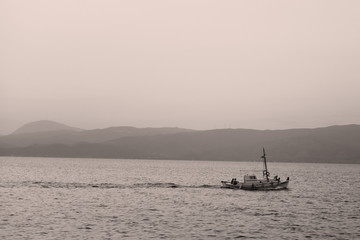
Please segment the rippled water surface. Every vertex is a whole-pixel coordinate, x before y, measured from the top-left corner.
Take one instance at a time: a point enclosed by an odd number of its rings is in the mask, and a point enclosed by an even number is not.
[[[220,188],[220,181],[236,177],[239,181],[246,173],[255,173],[260,177],[262,165],[260,162],[226,162],[142,160],[90,159],[22,158],[2,157],[0,163],[0,239],[203,239],[310,239],[360,239],[360,165],[330,164],[268,163],[272,176],[290,177],[289,189],[278,191],[255,191],[233,190]]]

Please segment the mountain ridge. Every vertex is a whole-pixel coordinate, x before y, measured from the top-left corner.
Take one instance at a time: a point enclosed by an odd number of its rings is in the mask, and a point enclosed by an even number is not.
[[[275,161],[286,162],[318,162],[341,163],[360,163],[360,125],[352,124],[348,125],[336,125],[327,127],[308,129],[266,130],[240,129],[216,129],[199,131],[177,128],[145,128],[123,127],[113,127],[102,129],[75,131],[60,131],[19,134],[0,137],[0,156],[64,157],[101,158],[160,159],[207,160],[250,161],[258,157],[259,149],[265,147],[270,154],[275,157]]]
[[[41,120],[39,121],[31,122],[24,125],[17,129],[12,133],[9,135],[22,134],[27,133],[46,132],[57,131],[61,130],[76,131],[80,131],[84,130],[79,128],[73,127],[71,127],[67,125],[53,121],[47,120]]]
[[[51,121],[39,121],[35,122],[29,123],[21,127],[12,134],[4,136],[0,136],[0,146],[11,147],[27,147],[31,145],[37,144],[41,145],[46,144],[63,144],[70,145],[83,142],[92,143],[98,143],[115,139],[128,136],[141,136],[152,135],[171,134],[181,132],[185,132],[196,131],[194,130],[174,127],[152,128],[138,128],[127,126],[110,127],[101,129],[96,129],[86,130],[72,127],[59,123]],[[39,125],[45,123],[43,128]],[[32,127],[36,124],[36,128]]]

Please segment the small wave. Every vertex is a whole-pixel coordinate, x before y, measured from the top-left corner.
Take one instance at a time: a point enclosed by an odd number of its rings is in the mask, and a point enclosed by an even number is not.
[[[21,182],[20,185],[30,187],[53,188],[59,188],[72,189],[83,188],[106,189],[125,189],[148,188],[199,188],[214,189],[218,189],[222,186],[218,185],[210,185],[206,184],[198,185],[181,185],[174,183],[169,182],[161,183],[163,182],[151,183],[141,183],[127,184],[105,183],[83,183],[71,182],[69,183],[59,182],[31,181],[33,182]]]
[[[176,188],[180,186],[174,183],[135,183],[137,184],[129,185],[129,187],[138,188]]]
[[[203,184],[205,185],[196,186],[196,188],[217,188],[215,189],[222,187],[219,185],[211,185]]]
[[[24,182],[20,185],[23,185],[31,187],[53,188],[64,188],[68,189],[83,188],[100,188],[104,189],[117,188],[126,188],[126,185],[119,184],[105,183],[94,184],[94,183],[88,184],[90,183],[78,183],[74,182],[70,183],[56,182],[41,182],[37,181],[35,182]]]

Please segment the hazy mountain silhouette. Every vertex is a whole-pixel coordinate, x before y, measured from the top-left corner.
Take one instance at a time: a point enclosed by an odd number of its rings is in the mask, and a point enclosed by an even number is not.
[[[19,134],[15,135],[22,138],[13,139],[14,135],[0,137],[0,155],[5,156],[70,157],[99,158],[162,159],[207,160],[217,160],[248,161],[257,160],[263,146],[267,149],[271,161],[302,162],[356,163],[360,163],[360,125],[346,125],[312,129],[270,130],[222,129],[202,131],[174,128],[147,128],[141,129],[129,127],[121,127],[91,130],[85,130],[80,132],[68,131],[54,132],[43,135],[45,133]],[[47,142],[39,144],[24,145],[24,139],[29,136],[36,137],[36,141],[45,140],[47,135]],[[14,143],[15,139],[19,142]]]
[[[48,121],[39,121],[37,122],[29,123],[21,127],[13,133],[9,135],[0,137],[0,147],[24,147],[37,144],[37,145],[48,144],[59,144],[72,145],[76,143],[98,143],[102,142],[130,136],[146,136],[153,135],[172,134],[182,132],[189,132],[194,130],[175,128],[145,128],[123,127],[113,127],[102,129],[88,130],[84,130],[67,126],[59,123]]]
[[[72,131],[80,131],[83,129],[68,126],[57,122],[46,120],[42,120],[40,121],[32,122],[25,125],[19,128],[11,134],[35,133],[44,132],[59,131],[63,130]]]

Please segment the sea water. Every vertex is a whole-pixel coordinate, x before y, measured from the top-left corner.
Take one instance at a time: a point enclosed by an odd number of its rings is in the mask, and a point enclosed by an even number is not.
[[[276,191],[256,191],[234,190],[221,188],[221,180],[242,179],[245,174],[254,173],[261,177],[262,169],[262,162],[233,162],[148,160],[94,159],[28,158],[2,157],[0,161],[0,239],[238,239],[360,239],[360,165],[292,163],[267,163],[272,176],[278,175],[284,180],[290,176],[289,190]]]

